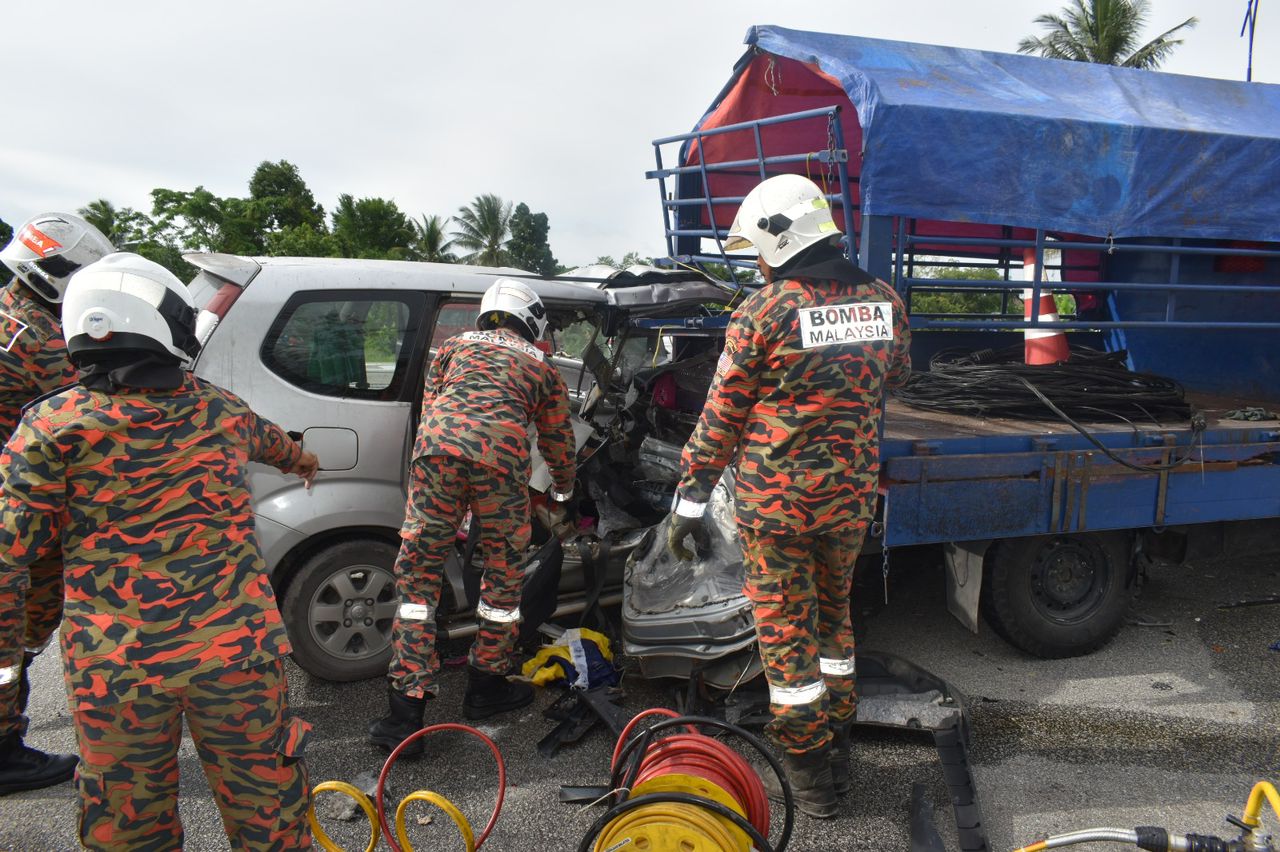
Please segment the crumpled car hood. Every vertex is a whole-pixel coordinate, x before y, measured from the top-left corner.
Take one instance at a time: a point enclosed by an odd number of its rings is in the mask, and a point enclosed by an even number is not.
[[[732,494],[734,481],[732,470],[726,472],[714,490],[704,520],[707,541],[697,543],[698,558],[685,562],[677,561],[667,549],[667,521],[650,530],[651,534],[633,554],[627,566],[626,587],[628,610],[638,615],[668,613],[681,610],[701,609],[743,597],[743,559],[736,528],[734,500]]]
[[[711,496],[705,519],[706,539],[698,544],[698,558],[688,562],[677,562],[667,550],[667,520],[649,529],[640,545],[632,552],[626,567],[622,613],[624,652],[638,659],[645,677],[688,677],[698,670],[708,683],[725,688],[759,670],[759,659],[752,647],[756,639],[751,603],[743,592],[744,568],[736,530],[732,471],[727,471]]]

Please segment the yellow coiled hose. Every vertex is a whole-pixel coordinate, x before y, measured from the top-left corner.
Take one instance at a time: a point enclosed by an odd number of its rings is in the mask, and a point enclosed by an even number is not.
[[[473,829],[465,816],[450,800],[431,790],[418,790],[406,796],[398,805],[395,816],[395,827],[402,852],[415,852],[407,835],[406,820],[406,811],[411,802],[422,801],[435,805],[449,817],[458,829],[463,841],[466,852],[475,852],[476,847]],[[375,852],[380,836],[376,808],[371,799],[361,790],[348,783],[339,781],[328,781],[317,784],[312,793],[331,792],[341,793],[353,799],[369,819],[371,828],[371,839],[363,852]],[[326,852],[346,852],[325,833],[317,818],[313,804],[308,813],[308,820],[311,827],[315,843]]]

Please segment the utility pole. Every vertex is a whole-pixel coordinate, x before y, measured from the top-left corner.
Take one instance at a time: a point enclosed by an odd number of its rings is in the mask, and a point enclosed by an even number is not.
[[[1240,35],[1243,37],[1247,28],[1248,34],[1248,61],[1246,73],[1246,81],[1252,81],[1252,63],[1254,36],[1255,29],[1259,8],[1260,0],[1246,0],[1246,11]]]

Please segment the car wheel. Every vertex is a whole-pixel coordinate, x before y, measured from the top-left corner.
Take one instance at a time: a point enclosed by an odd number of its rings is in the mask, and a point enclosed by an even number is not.
[[[1102,647],[1120,631],[1137,589],[1127,533],[1040,536],[999,541],[992,548],[987,558],[982,603],[987,620],[999,635],[1019,649],[1042,658],[1060,658],[1083,655]]]
[[[398,605],[393,570],[397,549],[385,541],[358,539],[332,545],[316,553],[302,565],[285,592],[282,614],[293,648],[293,659],[310,674],[332,681],[354,681],[385,675],[391,656],[391,630]]]

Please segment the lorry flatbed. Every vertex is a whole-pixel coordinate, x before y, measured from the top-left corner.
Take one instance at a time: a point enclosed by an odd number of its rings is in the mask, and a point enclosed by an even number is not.
[[[1226,419],[1232,409],[1280,410],[1280,346],[1280,202],[1273,190],[1280,156],[1280,87],[773,27],[752,27],[747,51],[692,131],[654,140],[657,181],[671,262],[752,268],[756,258],[727,252],[724,238],[743,197],[762,180],[781,173],[805,175],[825,192],[850,259],[897,290],[909,312],[914,368],[925,372],[942,350],[998,351],[1025,335],[1065,334],[1073,349],[1122,354],[1129,369],[1178,382],[1196,413],[1191,423],[1161,423],[1099,418],[1076,421],[973,416],[972,400],[959,398],[954,412],[914,408],[890,397],[883,419],[879,518],[870,547],[941,544],[946,554],[950,610],[976,630],[981,596],[989,624],[1023,651],[1050,657],[1088,653],[1116,634],[1148,569],[1243,542],[1280,542],[1280,421]]]
[[[1001,436],[1037,437],[1079,434],[1068,425],[1056,419],[1035,420],[992,417],[978,417],[957,413],[936,411],[913,407],[890,397],[885,407],[885,455],[903,455],[901,443]],[[1248,408],[1261,408],[1275,413],[1276,404],[1262,400],[1189,393],[1187,398],[1193,409],[1205,415],[1208,431],[1237,432],[1243,439],[1256,429],[1280,429],[1280,419],[1249,421],[1225,418],[1230,411]],[[1078,421],[1095,434],[1145,432],[1165,433],[1190,430],[1189,424],[1163,423],[1125,423],[1112,419]]]

